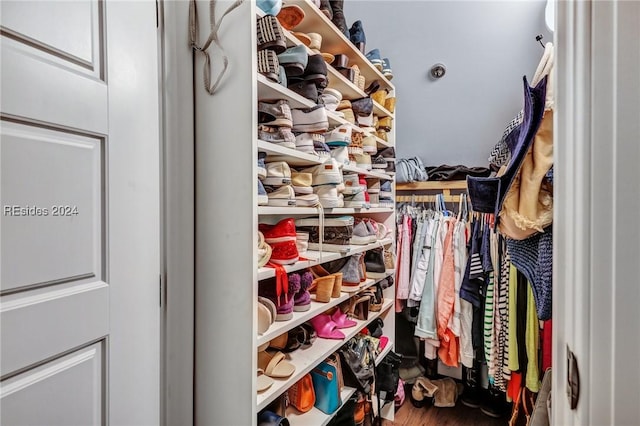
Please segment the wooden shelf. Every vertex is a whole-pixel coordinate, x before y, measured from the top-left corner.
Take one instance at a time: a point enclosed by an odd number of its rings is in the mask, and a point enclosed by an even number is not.
[[[312,300],[310,310],[305,312],[294,312],[292,320],[275,322],[269,328],[263,335],[258,336],[257,341],[257,346],[270,341],[284,333],[345,301],[355,294],[360,292],[383,280],[393,274],[387,274],[384,278],[368,279],[364,282],[355,290],[351,292],[342,292],[340,297],[332,299],[327,303],[316,302]]]
[[[396,190],[399,191],[430,190],[455,189],[463,190],[467,189],[466,181],[428,181],[424,182],[402,183],[396,183]]]
[[[333,414],[326,414],[315,407],[306,413],[300,413],[293,409],[287,412],[286,416],[291,426],[326,426],[348,400],[355,393],[356,389],[345,386],[341,393],[341,405]]]
[[[394,241],[390,238],[386,238],[375,243],[364,245],[355,245],[345,246],[344,250],[340,252],[332,252],[326,251],[322,252],[322,257],[320,252],[310,250],[305,253],[304,257],[310,260],[299,261],[294,264],[284,266],[287,273],[293,272],[323,263],[349,256],[387,245]],[[275,275],[275,268],[263,267],[258,269],[258,280],[262,280],[276,276]]]
[[[285,379],[274,379],[274,383],[269,389],[262,393],[257,395],[257,411],[261,410],[294,384],[303,376],[309,372],[317,365],[337,350],[349,340],[361,331],[367,325],[390,309],[395,302],[391,299],[386,299],[380,312],[369,312],[369,318],[365,321],[355,320],[357,325],[351,328],[341,329],[345,336],[344,340],[337,340],[317,338],[310,348],[297,350],[287,355],[287,360],[294,365],[296,369],[293,375]]]
[[[361,73],[367,81],[367,85],[376,80],[379,81],[381,88],[386,88],[390,91],[395,90],[393,84],[377,69],[366,58],[337,28],[310,0],[294,0],[289,4],[296,4],[302,8],[305,14],[305,18],[295,29],[296,32],[301,32],[305,33],[314,32],[319,33],[323,36],[321,51],[330,53],[334,55],[341,54],[346,54],[349,58],[349,66],[358,65]]]

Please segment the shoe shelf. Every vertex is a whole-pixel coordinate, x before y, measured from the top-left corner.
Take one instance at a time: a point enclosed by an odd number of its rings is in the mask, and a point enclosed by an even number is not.
[[[393,143],[391,143],[382,139],[377,136],[375,136],[378,149],[383,149],[385,148],[394,146]]]
[[[335,89],[342,93],[344,99],[352,100],[355,99],[359,99],[367,96],[368,95],[329,64],[327,64],[328,87]],[[291,47],[303,44],[293,33],[283,28],[282,29],[285,36],[287,47]],[[311,49],[307,48],[308,54],[316,54]],[[259,16],[265,14],[260,9],[259,11]]]
[[[291,216],[310,215],[318,215],[318,209],[311,207],[284,207],[258,206],[258,214],[263,216],[270,215],[287,215]],[[393,212],[393,208],[389,207],[379,207],[375,208],[324,208],[324,215],[364,214],[377,213],[389,213]]]
[[[374,110],[374,114],[378,115],[380,118],[385,117],[394,117],[394,114],[392,113],[387,109],[386,108],[375,101],[373,101]]]
[[[317,338],[313,344],[308,349],[300,349],[288,354],[286,359],[295,366],[295,372],[289,377],[285,379],[274,379],[274,384],[264,392],[257,395],[257,411],[261,410],[274,400],[286,390],[295,384],[297,381],[330,355],[336,351],[350,339],[356,335],[365,327],[374,320],[386,312],[393,306],[394,302],[392,299],[386,299],[380,312],[369,312],[369,317],[366,321],[356,320],[357,325],[351,328],[340,329],[345,335],[345,339],[339,340]]]
[[[340,408],[331,414],[327,414],[314,407],[306,413],[300,413],[295,411],[295,409],[290,412],[287,412],[286,416],[291,426],[307,426],[311,425],[318,426],[326,426],[333,417],[337,414],[340,409],[356,391],[357,389],[345,386],[341,393],[341,403]]]
[[[392,349],[394,343],[390,338],[386,346],[378,356],[375,361],[375,366],[378,366],[380,363]]]
[[[372,249],[385,246],[394,242],[390,237],[371,244],[365,245],[355,245],[345,246],[345,250],[340,252],[333,252],[323,251],[321,259],[321,252],[308,250],[303,257],[307,258],[308,260],[299,261],[294,264],[285,266],[286,273],[289,273],[345,257],[358,253],[364,252]],[[275,275],[275,268],[263,267],[258,269],[257,277],[259,281],[276,276]]]
[[[302,8],[305,14],[305,18],[295,29],[295,31],[307,33],[311,32],[320,33],[323,38],[321,51],[333,54],[346,54],[349,58],[349,66],[358,65],[361,74],[366,78],[367,82],[378,80],[380,84],[381,88],[386,88],[390,91],[396,90],[393,85],[377,68],[375,68],[369,61],[338,29],[313,3],[311,0],[294,0],[289,4],[295,4]]]
[[[327,303],[322,303],[312,300],[310,310],[303,312],[293,312],[293,317],[291,320],[275,322],[269,328],[263,335],[258,336],[257,341],[257,346],[270,341],[284,333],[322,313],[333,307],[334,307],[347,300],[352,296],[370,287],[392,274],[387,274],[384,278],[368,279],[357,287],[357,290],[348,293],[343,291],[340,297],[333,299]]]
[[[393,180],[393,177],[389,175],[380,172],[370,171],[360,168],[351,166],[343,165],[343,171],[348,172],[352,172],[368,176],[369,177],[373,177],[385,180]]]
[[[260,140],[257,141],[258,151],[267,152],[267,162],[274,160],[268,158],[270,157],[279,156],[278,161],[286,161],[291,166],[297,167],[298,166],[312,166],[320,164],[324,162],[318,155],[305,153],[298,150],[282,146],[272,143]]]
[[[285,99],[288,101],[290,108],[308,108],[315,107],[317,104],[310,100],[277,83],[271,81],[261,74],[257,74],[258,92],[258,100],[272,100]],[[345,124],[353,125],[333,112],[327,110],[327,115],[330,126],[334,127]],[[356,128],[360,131],[363,131],[358,127]]]
[[[288,101],[291,108],[308,108],[313,107],[317,104],[310,100],[277,83],[271,81],[262,74],[257,74],[258,92],[258,100],[272,100],[285,99]]]

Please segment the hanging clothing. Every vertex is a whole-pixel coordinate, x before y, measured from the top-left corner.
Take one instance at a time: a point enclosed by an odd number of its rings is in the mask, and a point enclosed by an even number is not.
[[[452,218],[445,218],[443,224],[446,231],[443,247],[443,257],[441,273],[439,278],[437,304],[438,314],[437,318],[438,330],[438,335],[440,342],[440,346],[438,353],[441,360],[445,365],[456,367],[458,366],[458,344],[457,337],[449,327],[449,323],[453,316],[455,301],[455,256],[453,243],[456,220]]]
[[[532,392],[537,393],[540,388],[540,377],[538,365],[539,330],[539,322],[536,312],[536,308],[531,285],[528,286],[527,307],[526,340],[526,349],[528,362],[526,376],[526,387]]]

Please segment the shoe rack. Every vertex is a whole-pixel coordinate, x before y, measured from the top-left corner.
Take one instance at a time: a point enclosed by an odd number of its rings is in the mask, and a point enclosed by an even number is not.
[[[393,308],[395,285],[384,290],[385,304],[380,312],[370,312],[367,321],[357,321],[357,327],[342,330],[346,337],[345,341],[317,339],[310,348],[293,352],[286,359],[297,368],[288,379],[279,379],[265,392],[258,394],[256,388],[257,347],[348,299],[352,294],[344,293],[327,303],[312,302],[310,311],[295,312],[292,320],[274,323],[264,335],[258,336],[256,306],[260,281],[275,276],[275,270],[269,267],[257,268],[257,223],[275,223],[282,219],[318,216],[315,208],[258,206],[256,187],[258,150],[277,156],[295,167],[310,166],[322,163],[316,156],[262,141],[257,138],[257,100],[287,99],[291,108],[306,108],[314,106],[313,102],[257,73],[256,19],[263,15],[253,1],[246,1],[225,18],[219,33],[221,43],[229,60],[229,71],[218,91],[212,96],[204,91],[202,85],[203,58],[197,54],[195,63],[196,191],[196,274],[195,425],[256,425],[257,413],[265,407],[372,321],[381,316],[384,321],[384,335],[391,339],[376,361],[381,360],[393,347],[395,323]],[[349,55],[350,64],[357,64],[368,83],[376,80],[393,95],[394,87],[309,0],[293,0],[305,11],[305,19],[294,31],[319,33],[323,36],[322,52]],[[307,252],[304,260],[285,267],[288,273],[392,243],[393,237],[364,246],[351,246],[340,252]],[[325,209],[325,215],[349,215],[369,217],[395,232],[395,206],[366,209],[342,208]],[[341,92],[344,99],[359,99],[367,95],[332,67],[328,66],[329,86]],[[333,417],[314,409],[306,413],[287,417],[291,425],[324,425]],[[201,40],[207,37],[209,2],[198,1]],[[365,176],[391,180],[390,176],[375,170],[368,171],[354,167],[345,167],[345,171],[356,172]],[[376,138],[378,149],[395,145],[395,128],[388,133],[388,141]],[[348,122],[329,111],[330,128]],[[394,115],[374,101],[374,113],[381,117]],[[386,404],[381,417],[393,419],[393,404]],[[301,42],[287,31],[283,30],[289,47]],[[216,9],[219,15],[233,2],[219,1]],[[363,291],[383,278],[362,282],[358,291]],[[221,61],[214,56],[212,66],[214,75],[221,70]],[[341,396],[345,402],[355,390],[345,387]]]

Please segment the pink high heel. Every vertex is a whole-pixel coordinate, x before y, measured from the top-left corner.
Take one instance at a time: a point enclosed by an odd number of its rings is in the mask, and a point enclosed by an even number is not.
[[[341,331],[337,330],[336,324],[331,318],[328,314],[321,314],[309,320],[316,331],[318,337],[323,338],[330,339],[341,340],[345,339],[345,335]]]
[[[341,329],[344,328],[348,328],[356,326],[357,322],[348,318],[349,317],[338,308],[331,316],[332,321],[335,322],[337,328]]]

